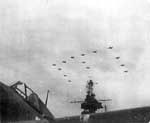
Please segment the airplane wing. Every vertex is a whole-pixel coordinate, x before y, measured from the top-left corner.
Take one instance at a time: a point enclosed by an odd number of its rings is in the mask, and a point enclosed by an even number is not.
[[[136,123],[134,122],[143,123],[148,123],[150,120],[150,107],[141,107],[139,108],[127,109],[115,111],[112,111],[103,113],[99,113],[91,115],[91,121],[95,122],[103,120],[110,123],[110,122],[115,121],[115,123],[123,123],[121,122],[130,123],[132,122]]]
[[[150,119],[150,107],[141,107],[139,108],[129,109],[123,110],[113,111],[101,113],[92,114],[89,116],[88,123],[149,123]],[[56,119],[55,123],[81,123],[81,116],[73,116],[75,117],[70,117],[60,118]]]
[[[36,121],[37,120],[32,120],[30,121],[21,121],[11,122],[14,123],[50,123],[46,120],[42,120]]]
[[[97,101],[112,101],[112,99],[100,99]]]

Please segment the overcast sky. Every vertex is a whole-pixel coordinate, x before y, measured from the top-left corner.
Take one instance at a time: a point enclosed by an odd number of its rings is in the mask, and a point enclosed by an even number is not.
[[[8,85],[19,80],[28,84],[44,101],[46,96],[46,92],[49,88],[50,91],[48,107],[56,117],[68,116],[80,114],[80,104],[70,104],[68,101],[84,99],[86,92],[85,87],[87,79],[92,79],[98,83],[95,87],[95,92],[98,99],[103,98],[111,98],[112,102],[107,103],[109,110],[113,110],[134,107],[150,105],[150,75],[149,77],[150,69],[150,0],[12,0],[0,0],[0,81],[1,81]],[[114,46],[112,50],[106,48],[110,46]],[[98,50],[97,54],[92,53],[93,50]],[[66,64],[62,64],[62,60],[67,60]],[[91,66],[90,70],[85,69],[86,66]],[[116,56],[120,56],[119,60],[114,59]],[[70,56],[75,56],[75,59],[70,59]],[[57,71],[60,66],[63,71]],[[53,63],[57,63],[56,67],[52,66]],[[86,53],[86,56],[82,57],[82,53]],[[64,74],[68,74],[68,77],[64,78]],[[125,64],[125,67],[121,67],[120,64]],[[87,61],[85,65],[80,62]],[[123,73],[126,69],[129,73]],[[68,82],[69,78],[72,82]]]

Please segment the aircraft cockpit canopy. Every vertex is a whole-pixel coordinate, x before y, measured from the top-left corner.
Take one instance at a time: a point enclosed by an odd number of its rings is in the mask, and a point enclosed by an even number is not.
[[[17,94],[23,98],[25,102],[26,102],[33,108],[41,114],[42,114],[42,116],[48,119],[54,119],[54,117],[51,113],[47,108],[46,106],[48,97],[46,100],[45,105],[42,101],[34,91],[24,83],[23,83],[19,81],[17,82],[14,84],[10,86]]]
[[[40,110],[39,98],[37,94],[30,88],[24,83],[23,83],[19,81],[15,83],[16,84],[11,85],[11,89],[12,88],[22,97],[29,103],[35,107],[36,109]]]

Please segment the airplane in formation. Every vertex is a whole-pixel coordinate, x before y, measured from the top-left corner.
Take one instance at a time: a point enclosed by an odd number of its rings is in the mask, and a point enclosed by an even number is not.
[[[108,111],[106,110],[106,106],[103,106],[102,101],[111,101],[110,99],[104,100],[97,100],[93,91],[93,87],[94,83],[91,79],[87,83],[87,92],[85,100],[81,101],[73,101],[70,103],[81,103],[81,109],[83,110],[80,115],[76,116],[59,118],[55,118],[53,114],[51,113],[47,107],[48,97],[49,90],[47,93],[45,104],[34,91],[24,83],[19,81],[14,84],[10,86],[7,85],[1,82],[0,83],[0,122],[3,123],[149,123],[150,121],[150,106],[144,107],[135,108],[127,109],[112,111]],[[105,112],[101,112],[97,113],[97,110],[105,108]],[[22,87],[24,88],[20,88],[20,86]]]

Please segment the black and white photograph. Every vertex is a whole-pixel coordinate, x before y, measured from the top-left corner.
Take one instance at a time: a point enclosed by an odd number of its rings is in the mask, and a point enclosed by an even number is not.
[[[150,0],[0,0],[0,123],[150,123]]]

